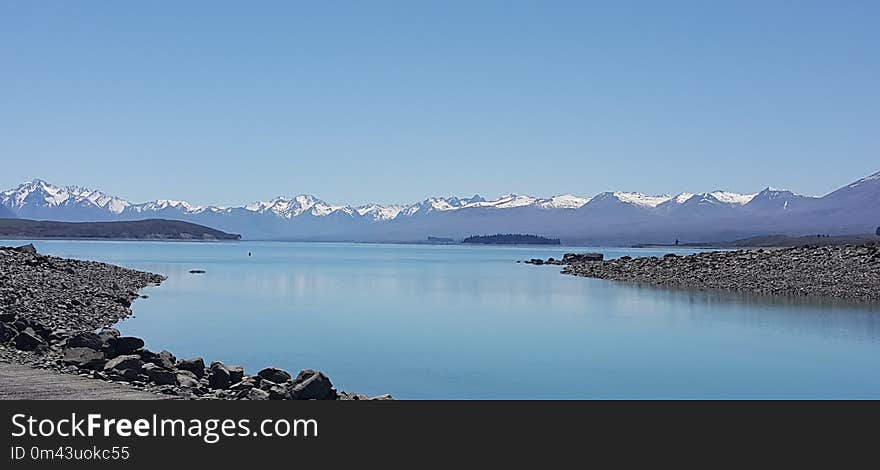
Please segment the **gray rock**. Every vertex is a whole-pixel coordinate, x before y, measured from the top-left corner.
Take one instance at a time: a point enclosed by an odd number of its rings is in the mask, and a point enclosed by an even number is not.
[[[178,369],[188,371],[194,374],[198,378],[204,377],[205,371],[205,365],[204,360],[200,357],[190,359],[182,360],[178,361],[177,366]]]
[[[76,366],[77,368],[98,370],[103,369],[107,361],[103,352],[86,347],[69,347],[64,349],[62,361],[66,364]]]
[[[111,376],[126,381],[138,381],[145,382],[150,379],[145,375],[141,373],[138,369],[130,368],[132,369],[113,369],[111,372]]]
[[[567,253],[563,255],[562,264],[566,264],[582,262],[596,262],[604,260],[604,255],[600,253]]]
[[[6,343],[14,338],[19,332],[7,324],[0,323],[0,343]]]
[[[264,379],[269,380],[276,383],[280,383],[285,382],[291,379],[291,375],[287,372],[283,370],[271,367],[268,367],[258,372],[258,376]]]
[[[261,390],[257,388],[251,388],[247,393],[248,400],[269,400],[271,395],[265,391]]]
[[[109,327],[107,328],[103,328],[98,334],[102,339],[111,337],[116,338],[120,338],[121,334],[118,329]]]
[[[231,379],[231,374],[225,365],[218,361],[215,361],[210,364],[208,379],[210,388],[215,389],[227,389],[232,384]]]
[[[174,369],[177,361],[173,354],[165,349],[157,354],[147,349],[143,349],[139,354],[145,362],[155,364],[166,369]]]
[[[309,369],[305,369],[300,372],[294,381],[294,385],[290,390],[291,397],[296,400],[320,400],[337,399],[337,394],[330,381],[322,372]]]
[[[150,380],[158,385],[178,385],[177,374],[173,371],[152,363],[145,363],[142,368],[143,372]]]
[[[16,251],[21,252],[19,253],[37,254],[37,250],[36,249],[32,243],[13,248]]]
[[[339,395],[339,400],[354,401],[366,401],[370,399],[369,397],[363,394],[357,393],[352,393],[344,392]]]
[[[179,386],[184,387],[196,389],[200,387],[200,383],[191,372],[187,371],[178,371],[176,375],[176,379]]]
[[[225,366],[228,371],[229,371],[230,375],[230,382],[233,384],[240,382],[244,376],[244,371],[243,367],[239,366]]]
[[[131,370],[138,374],[143,370],[144,363],[138,355],[123,355],[115,358],[111,359],[105,364],[104,369],[106,371],[116,371]]]
[[[27,351],[35,351],[41,346],[46,345],[45,341],[40,337],[30,328],[27,328],[13,338],[13,343],[17,349]]]
[[[144,342],[141,338],[121,336],[116,339],[115,352],[118,355],[126,355],[131,354],[144,347]]]
[[[241,380],[234,384],[230,386],[229,390],[239,390],[253,388],[258,386],[258,382],[252,377],[246,376]]]
[[[98,335],[102,343],[101,349],[107,357],[113,357],[117,355],[116,346],[118,339],[120,335],[117,329],[107,328],[98,333]]]
[[[67,346],[73,348],[86,348],[98,351],[102,350],[103,341],[98,334],[91,332],[81,332],[73,336],[67,340]]]
[[[278,385],[278,384],[270,380],[261,378],[260,382],[256,385],[261,389],[266,390],[270,389],[270,388]]]
[[[268,393],[270,400],[287,400],[291,399],[291,394],[289,389],[280,385],[274,385],[264,390],[261,386],[261,389]]]

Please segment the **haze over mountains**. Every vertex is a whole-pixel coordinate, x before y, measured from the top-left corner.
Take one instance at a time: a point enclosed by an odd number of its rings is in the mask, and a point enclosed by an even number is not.
[[[317,241],[360,241],[369,242],[424,241],[428,236],[458,238],[476,234],[507,233],[529,233],[562,239],[563,243],[667,243],[677,239],[688,242],[729,240],[773,233],[800,235],[819,233],[872,233],[880,223],[880,176],[878,172],[822,197],[804,196],[791,191],[769,188],[750,194],[721,191],[656,196],[627,192],[604,192],[588,198],[569,194],[544,198],[511,194],[490,201],[478,195],[470,197],[433,197],[408,205],[333,205],[310,195],[283,196],[238,207],[200,206],[181,201],[163,199],[137,204],[99,191],[73,186],[61,187],[36,179],[0,193],[0,216],[68,222],[130,220],[157,218],[187,221],[241,234],[244,238]]]

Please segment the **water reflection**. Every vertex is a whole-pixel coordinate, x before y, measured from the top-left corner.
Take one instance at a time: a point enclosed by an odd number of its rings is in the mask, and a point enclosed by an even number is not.
[[[516,259],[557,257],[569,250],[552,247],[533,248],[330,244],[63,242],[35,242],[41,252],[112,262],[167,275],[164,285],[146,289],[151,298],[135,302],[136,317],[120,324],[124,332],[144,337],[152,349],[166,348],[182,356],[200,355],[243,365],[251,371],[270,364],[293,370],[308,367],[324,369],[340,388],[378,394],[388,392],[407,398],[880,398],[880,318],[875,307],[799,298],[752,296],[725,292],[676,290],[560,275],[558,267],[515,264]],[[610,256],[661,255],[670,250],[590,248]],[[203,276],[188,273],[194,267],[207,270]]]

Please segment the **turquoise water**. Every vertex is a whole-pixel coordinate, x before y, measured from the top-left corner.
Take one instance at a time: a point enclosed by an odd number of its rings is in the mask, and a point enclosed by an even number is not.
[[[873,307],[651,288],[559,275],[559,267],[516,264],[514,260],[561,255],[572,248],[271,243],[257,242],[219,243],[34,241],[39,251],[48,254],[109,262],[168,275],[164,285],[143,290],[150,297],[134,302],[135,316],[119,324],[124,333],[143,337],[152,350],[168,349],[181,357],[197,356],[244,366],[252,373],[269,364],[296,372],[302,368],[323,369],[340,389],[372,394],[388,393],[405,398],[880,398],[880,311]],[[609,257],[661,255],[671,250],[599,249]],[[188,274],[189,269],[206,269],[205,275]]]

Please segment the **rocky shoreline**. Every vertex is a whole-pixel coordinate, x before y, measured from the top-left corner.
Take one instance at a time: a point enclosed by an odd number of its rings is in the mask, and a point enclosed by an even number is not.
[[[0,362],[9,362],[112,382],[125,383],[137,389],[188,399],[295,400],[299,399],[342,400],[391,399],[389,395],[374,397],[337,391],[327,376],[320,371],[305,369],[294,376],[284,370],[268,367],[253,375],[246,374],[243,368],[214,361],[207,365],[202,358],[178,359],[169,351],[154,352],[146,348],[143,339],[123,335],[111,326],[132,314],[131,305],[141,288],[165,281],[162,276],[98,262],[72,260],[38,254],[31,244],[20,247],[0,247]]]
[[[606,261],[570,258],[571,262],[550,261],[542,264],[564,264],[563,274],[661,286],[694,289],[715,289],[764,295],[817,297],[865,302],[880,302],[880,245],[876,244],[834,246],[804,246],[767,250],[712,251],[683,256],[668,254],[662,257],[647,257],[633,258],[628,256]]]

